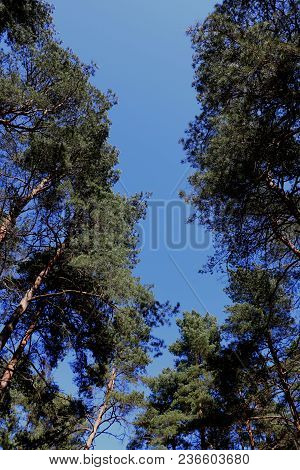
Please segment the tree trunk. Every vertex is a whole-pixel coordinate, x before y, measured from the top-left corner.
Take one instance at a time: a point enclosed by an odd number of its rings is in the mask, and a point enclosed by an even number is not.
[[[18,306],[13,313],[3,328],[0,334],[0,351],[3,349],[14,330],[17,324],[24,313],[27,309],[35,293],[39,288],[45,278],[49,273],[60,257],[63,251],[63,247],[56,250],[56,252],[53,258],[49,262],[46,267],[42,270],[36,278],[32,286],[27,291]]]
[[[250,442],[250,446],[251,450],[255,450],[255,442],[253,433],[250,420],[247,420],[246,423],[246,427],[249,437]]]
[[[84,450],[89,450],[91,447],[95,438],[99,428],[102,422],[103,417],[108,407],[110,395],[114,388],[116,376],[116,370],[117,369],[113,368],[108,382],[106,388],[105,396],[103,405],[100,408],[96,419],[94,423],[93,428],[87,440],[85,445]]]
[[[278,221],[273,218],[272,220],[271,218],[271,223],[274,234],[278,240],[284,244],[291,252],[299,258],[300,258],[300,249],[298,249],[288,237],[282,233],[279,226]]]
[[[3,219],[0,225],[0,245],[4,242],[9,232],[15,224],[17,218],[21,213],[27,204],[38,195],[44,191],[48,188],[51,182],[50,178],[48,177],[42,180],[28,195],[20,199]]]
[[[39,318],[43,310],[40,310],[35,316],[35,317],[19,344],[11,359],[7,364],[0,380],[0,399],[1,399],[12,380],[15,370],[27,344],[36,328]]]
[[[271,191],[272,192],[277,195],[284,204],[289,211],[291,216],[293,216],[295,220],[299,225],[300,223],[300,212],[298,208],[298,202],[295,196],[294,198],[292,194],[290,194],[283,189],[278,186],[273,180],[269,174],[266,179],[267,184]]]
[[[284,395],[290,409],[290,410],[298,436],[300,436],[300,419],[298,411],[291,393],[290,387],[287,380],[287,375],[281,363],[276,350],[273,344],[273,340],[269,331],[266,336],[268,347],[270,351],[278,376],[280,385],[281,385]]]

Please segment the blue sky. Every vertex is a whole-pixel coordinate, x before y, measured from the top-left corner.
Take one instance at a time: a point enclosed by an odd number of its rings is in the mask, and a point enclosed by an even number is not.
[[[192,52],[189,39],[185,33],[186,29],[198,20],[202,20],[213,8],[215,1],[206,0],[53,0],[56,29],[65,46],[69,47],[86,63],[95,62],[99,68],[93,81],[95,85],[103,91],[111,88],[118,97],[119,103],[111,112],[112,127],[110,140],[120,151],[121,181],[116,189],[131,194],[142,191],[152,193],[152,199],[161,203],[158,219],[160,225],[155,227],[151,209],[147,219],[141,226],[143,246],[140,263],[136,271],[145,284],[154,284],[154,293],[160,301],[170,300],[173,304],[180,302],[182,311],[194,309],[202,312],[206,310],[214,314],[222,321],[224,307],[229,301],[223,292],[224,282],[220,275],[199,274],[198,270],[202,266],[211,250],[210,242],[195,251],[189,244],[180,249],[173,249],[166,245],[164,233],[167,229],[175,239],[179,231],[183,208],[176,201],[171,225],[167,220],[166,209],[170,201],[178,199],[178,191],[187,187],[186,178],[190,168],[180,163],[185,154],[178,142],[187,126],[198,110],[194,91],[191,86],[193,77],[192,62]],[[162,358],[153,363],[149,371],[153,374],[170,364],[171,358],[167,351]],[[163,328],[159,333],[169,345],[176,339],[177,329],[174,325],[170,328]],[[121,448],[119,443],[106,440],[96,444],[100,448]],[[158,232],[158,250],[151,249],[151,235],[156,228]],[[198,240],[206,240],[207,236],[201,227],[195,227]],[[64,375],[68,378],[68,367],[64,365]],[[187,228],[187,241],[191,228]]]

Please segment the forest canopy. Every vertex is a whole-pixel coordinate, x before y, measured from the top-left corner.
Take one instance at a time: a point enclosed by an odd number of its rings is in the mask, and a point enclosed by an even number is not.
[[[93,83],[96,67],[85,63],[70,49],[64,47],[55,30],[51,5],[41,0],[0,0],[0,355],[0,449],[91,449],[107,434],[128,443],[129,449],[300,449],[299,341],[300,191],[299,127],[299,5],[294,0],[223,0],[202,23],[192,25],[188,33],[192,43],[194,77],[198,114],[190,123],[182,143],[191,172],[188,189],[180,195],[194,209],[190,223],[199,224],[213,234],[215,252],[204,267],[199,265],[203,276],[220,268],[228,279],[226,292],[230,300],[223,325],[216,320],[219,313],[180,312],[179,305],[158,302],[151,287],[134,274],[140,258],[137,223],[147,216],[147,198],[143,193],[126,196],[115,190],[120,176],[118,150],[111,141],[110,111],[117,101],[112,91],[100,91]],[[165,348],[158,329],[175,316],[179,334],[169,347],[173,363],[155,376],[149,376],[149,365]],[[62,363],[67,363],[72,372],[73,390],[67,393],[54,376]]]

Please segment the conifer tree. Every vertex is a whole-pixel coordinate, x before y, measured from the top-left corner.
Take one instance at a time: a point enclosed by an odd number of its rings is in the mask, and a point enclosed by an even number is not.
[[[15,2],[4,1],[0,3],[3,14],[0,32],[1,40],[7,43],[0,53],[0,141],[1,153],[0,192],[1,196],[0,231],[1,269],[0,273],[1,301],[0,364],[1,434],[4,447],[22,446],[29,448],[79,448],[88,437],[82,431],[82,426],[89,415],[100,409],[99,402],[93,400],[94,391],[114,388],[121,380],[124,390],[148,361],[145,355],[150,339],[150,329],[168,315],[171,306],[156,302],[149,288],[131,273],[138,260],[136,223],[145,215],[146,204],[142,195],[124,197],[116,193],[113,187],[118,179],[118,151],[108,142],[110,126],[108,112],[116,100],[112,93],[102,93],[89,83],[95,67],[83,64],[70,50],[64,49],[56,38],[48,5],[44,2],[29,0],[16,7]],[[79,385],[80,398],[64,397],[51,377],[51,371],[72,355],[74,379]],[[136,394],[120,395],[112,408],[124,415],[134,406]],[[17,425],[17,413],[21,406],[29,426]],[[141,336],[127,336],[135,325]],[[116,378],[107,379],[117,363]],[[81,429],[76,426],[76,417],[80,417]],[[94,436],[90,436],[90,447],[98,431],[100,423]],[[123,357],[127,353],[123,364],[116,358]],[[128,340],[133,349],[129,355]],[[69,423],[64,430],[63,420]],[[45,412],[45,420],[39,421]]]
[[[0,404],[1,415],[0,420],[0,447],[5,450],[35,450],[78,449],[83,446],[82,435],[80,427],[84,425],[87,409],[82,401],[60,391],[58,387],[54,382],[49,367],[45,362],[39,370],[34,370],[27,357],[22,364],[22,372],[18,374],[18,379],[12,382],[10,393],[5,395]]]
[[[300,444],[299,431],[299,330],[294,313],[295,298],[291,292],[291,285],[280,271],[275,275],[258,267],[252,270],[241,268],[230,273],[230,282],[227,291],[233,303],[227,309],[228,316],[223,326],[218,327],[214,318],[208,315],[202,316],[195,312],[185,314],[183,320],[179,320],[180,339],[169,348],[175,356],[175,368],[164,370],[158,377],[147,380],[150,391],[142,412],[135,421],[135,434],[129,446],[133,448],[200,449],[299,449]]]
[[[264,424],[270,422],[268,440],[277,448],[296,448],[300,445],[299,424],[299,413],[300,409],[299,396],[299,331],[293,311],[295,299],[291,293],[289,284],[282,280],[282,273],[275,276],[264,270],[257,268],[252,271],[241,269],[231,273],[228,292],[235,303],[227,309],[229,314],[224,326],[224,331],[231,340],[229,346],[238,356],[242,375],[248,372],[244,379],[252,388],[252,397],[250,394],[248,421],[257,430],[257,439],[256,446],[260,444],[261,435],[264,446]],[[248,363],[247,372],[243,364]],[[253,429],[253,437],[256,434]]]
[[[181,337],[170,347],[170,351],[175,355],[175,369],[164,369],[157,378],[151,378],[146,380],[151,392],[145,404],[145,410],[135,421],[136,433],[130,444],[130,448],[187,449],[195,449],[222,448],[229,440],[230,435],[226,436],[225,428],[222,424],[224,419],[220,411],[218,401],[214,395],[214,372],[207,366],[213,357],[219,354],[220,346],[220,333],[215,318],[207,314],[203,316],[194,311],[185,313],[182,320],[177,321]]]
[[[0,36],[7,35],[8,41],[20,44],[32,43],[36,41],[43,30],[51,26],[51,10],[48,4],[38,0],[24,0],[20,1],[8,0],[0,0]]]
[[[94,389],[94,393],[101,396],[98,406],[93,406],[89,419],[91,426],[89,430],[85,433],[86,437],[85,449],[90,449],[96,438],[108,432],[112,434],[116,425],[124,429],[124,434],[130,430],[130,418],[133,412],[142,402],[143,398],[143,394],[140,390],[141,388],[140,379],[150,361],[149,353],[151,340],[150,329],[145,322],[135,310],[120,309],[114,318],[112,326],[110,324],[113,345],[112,352],[106,367],[105,384],[102,390]],[[88,378],[86,378],[85,386],[89,392]],[[97,368],[97,364],[93,367]]]
[[[216,254],[211,265],[224,258],[224,249],[227,248],[227,259],[231,264],[246,266],[250,263],[258,263],[259,259],[269,267],[281,261],[295,273],[299,267],[300,256],[299,245],[300,202],[299,187],[299,82],[299,7],[294,0],[275,1],[267,0],[224,0],[202,24],[198,24],[190,30],[194,54],[193,64],[195,71],[194,85],[201,111],[190,125],[184,144],[188,160],[194,169],[191,179],[192,191],[187,197],[195,208],[195,217],[216,233]]]

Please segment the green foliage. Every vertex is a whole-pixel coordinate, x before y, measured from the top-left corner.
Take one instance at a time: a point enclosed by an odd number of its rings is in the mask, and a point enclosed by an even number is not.
[[[229,315],[223,328],[226,337],[230,339],[230,347],[237,355],[240,365],[240,371],[241,377],[246,374],[245,379],[249,384],[248,393],[243,399],[250,402],[250,414],[255,415],[259,425],[257,429],[263,429],[260,419],[264,423],[264,416],[275,416],[269,425],[269,445],[273,444],[277,448],[299,447],[299,365],[299,328],[293,314],[293,304],[294,298],[286,284],[279,275],[275,277],[257,268],[251,272],[242,269],[231,273],[231,281],[228,291],[231,297],[236,303],[228,308]],[[258,437],[259,442],[261,438],[261,446],[265,445],[264,438]],[[272,428],[273,423],[278,435],[274,434]],[[249,371],[245,370],[245,363]],[[282,435],[281,440],[277,437]]]
[[[98,389],[94,389],[93,377],[99,377],[99,365],[97,361],[93,362],[87,356],[86,360],[90,365],[85,368],[86,374],[79,382],[81,392],[89,397],[94,393],[95,397],[88,413],[89,423],[93,424],[101,412],[101,420],[97,429],[94,439],[108,432],[113,433],[120,437],[129,430],[131,413],[143,403],[143,393],[140,388],[140,381],[150,360],[151,345],[151,330],[137,311],[133,309],[124,308],[118,311],[106,327],[106,332],[110,337],[111,350],[104,373],[104,384],[97,383]],[[87,423],[86,439],[93,430],[93,428]],[[108,387],[110,380],[114,382]]]
[[[273,2],[264,0],[252,2],[240,0],[234,2],[224,1],[201,25],[197,25],[190,30],[194,51],[195,87],[201,112],[191,124],[184,144],[188,160],[195,170],[190,180],[192,190],[188,198],[194,205],[196,212],[195,217],[217,233],[216,240],[219,254],[212,264],[225,254],[223,248],[227,248],[229,264],[245,265],[259,261],[276,265],[279,259],[288,262],[299,262],[299,203],[299,148],[297,115],[298,111],[298,64],[299,10],[294,1]]]
[[[224,0],[202,24],[197,24],[189,31],[193,48],[194,84],[200,109],[199,114],[191,124],[183,141],[188,160],[194,172],[190,179],[191,189],[189,194],[182,194],[195,208],[194,218],[213,231],[216,250],[207,267],[211,270],[218,264],[229,269],[229,286],[227,292],[234,303],[226,309],[229,316],[221,329],[222,347],[207,365],[209,371],[213,373],[213,395],[218,401],[218,413],[229,440],[226,448],[299,448],[299,371],[297,367],[299,343],[299,333],[295,319],[298,313],[297,293],[299,285],[299,225],[300,221],[299,164],[299,6],[294,0],[273,1],[269,0]]]
[[[179,309],[156,301],[150,288],[132,274],[139,258],[137,222],[146,215],[147,202],[141,193],[128,198],[116,193],[118,151],[109,143],[110,123],[108,113],[117,100],[111,92],[102,93],[90,83],[96,67],[85,65],[56,39],[49,4],[36,0],[18,2],[0,0],[0,200],[0,302],[2,310],[0,381],[0,446],[5,449],[66,449],[91,448],[98,437],[108,432],[121,438],[135,427],[130,448],[171,449],[299,449],[300,444],[299,397],[299,331],[296,320],[299,271],[299,220],[298,60],[299,12],[294,0],[224,0],[204,22],[190,30],[194,50],[195,86],[201,114],[191,124],[184,145],[193,170],[191,194],[185,197],[195,206],[195,217],[216,233],[217,254],[210,264],[226,259],[229,270],[228,294],[233,303],[228,307],[225,325],[219,326],[213,316],[192,311],[177,320],[179,339],[169,348],[175,359],[173,368],[164,369],[156,378],[145,377],[152,356],[159,354],[162,342],[152,334],[152,328],[164,323],[168,316]],[[51,374],[61,361],[70,361],[77,398],[62,393]],[[150,393],[145,397],[142,384],[147,384]],[[136,417],[137,407],[143,411]]]
[[[7,42],[0,52],[0,193],[1,197],[0,226],[1,273],[0,282],[3,331],[0,336],[6,340],[1,359],[1,439],[5,448],[79,448],[84,444],[91,421],[99,411],[101,395],[107,404],[105,419],[109,426],[126,418],[142,399],[138,382],[150,360],[150,354],[159,352],[160,341],[152,336],[150,328],[164,321],[172,307],[168,304],[162,305],[155,301],[150,289],[131,273],[138,262],[138,236],[135,225],[145,215],[146,201],[142,194],[126,197],[115,193],[114,185],[118,180],[118,152],[109,142],[110,122],[108,113],[116,101],[112,92],[102,93],[89,82],[96,68],[85,65],[56,39],[48,5],[43,2],[32,0],[24,2],[1,1],[0,40]],[[51,378],[50,371],[72,357],[73,378],[78,387],[79,399],[64,396]],[[114,369],[117,375],[107,395],[107,384]],[[50,372],[47,385],[42,379],[45,363]],[[12,375],[7,379],[5,375],[10,371]]]
[[[176,357],[174,369],[165,369],[158,377],[146,380],[151,392],[145,401],[144,410],[135,420],[135,435],[129,445],[130,448],[202,449],[298,449],[300,444],[299,427],[299,412],[300,408],[299,393],[299,331],[293,313],[293,298],[288,287],[279,274],[275,277],[259,268],[250,271],[241,268],[231,272],[228,293],[235,303],[227,308],[228,315],[223,326],[218,327],[214,318],[207,314],[202,316],[195,312],[185,313],[183,319],[177,321],[180,331],[180,337],[169,349]]]
[[[17,380],[13,382],[9,392],[1,403],[0,434],[0,446],[6,450],[17,449],[21,450],[68,449],[80,448],[83,444],[81,427],[83,426],[87,411],[84,404],[79,400],[60,392],[58,386],[54,384],[45,365],[38,374],[32,370],[30,363],[25,360],[22,365],[22,371]]]
[[[145,412],[140,415],[135,422],[136,430],[136,436],[129,445],[134,448],[179,449],[206,449],[211,446],[218,449],[226,435],[219,428],[218,404],[213,392],[214,384],[214,372],[208,368],[208,363],[217,355],[220,348],[220,335],[215,318],[207,314],[203,316],[194,311],[185,313],[182,320],[177,321],[180,332],[180,338],[170,347],[170,351],[176,356],[175,370],[165,369],[157,378],[147,379],[147,383],[150,388],[150,394],[145,405]]]
[[[0,36],[2,36],[5,32],[9,41],[16,42],[20,44],[35,41],[46,26],[50,27],[51,21],[49,5],[39,0],[24,0],[20,1],[8,0],[1,0],[0,5]]]

